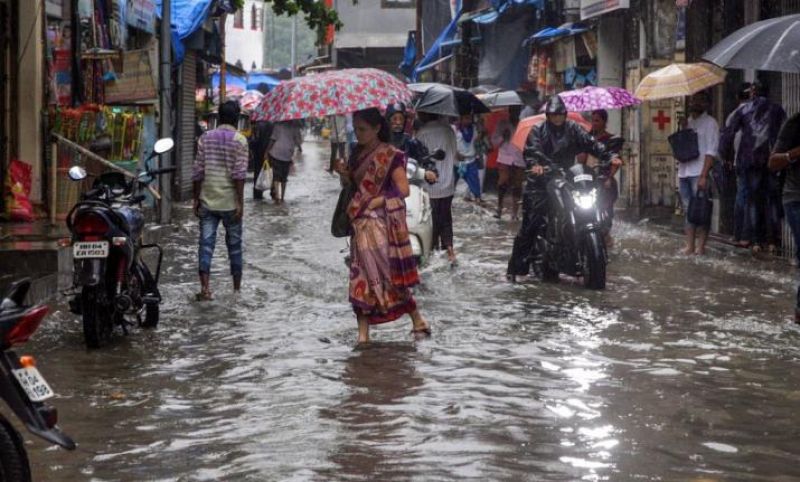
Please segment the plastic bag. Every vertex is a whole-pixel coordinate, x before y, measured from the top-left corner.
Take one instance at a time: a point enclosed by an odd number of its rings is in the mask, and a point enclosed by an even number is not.
[[[8,174],[6,178],[6,215],[9,220],[16,221],[32,222],[34,220],[33,207],[29,198],[32,182],[31,174],[32,170],[31,166],[16,159],[12,159],[9,165]]]
[[[266,159],[263,165],[255,184],[255,189],[261,191],[268,191],[271,189],[273,177],[272,169],[268,159]]]

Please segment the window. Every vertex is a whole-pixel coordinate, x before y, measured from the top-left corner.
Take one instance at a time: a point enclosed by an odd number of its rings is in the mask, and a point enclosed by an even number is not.
[[[416,0],[381,0],[381,8],[416,8]]]
[[[263,7],[261,8],[257,7],[253,4],[251,14],[251,30],[256,31],[262,31],[263,15]]]
[[[234,18],[233,27],[237,29],[244,29],[244,24],[243,11],[244,10],[240,9],[234,13]]]

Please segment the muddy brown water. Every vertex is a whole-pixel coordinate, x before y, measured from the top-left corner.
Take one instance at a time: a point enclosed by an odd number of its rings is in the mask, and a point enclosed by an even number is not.
[[[354,351],[355,324],[346,296],[347,271],[342,261],[345,241],[331,238],[327,232],[338,184],[324,169],[328,152],[311,141],[289,185],[286,207],[246,201],[246,281],[241,297],[231,296],[223,245],[218,247],[213,276],[216,300],[206,304],[194,303],[197,225],[186,205],[178,209],[176,228],[166,242],[163,317],[158,331],[136,331],[100,351],[85,351],[79,321],[60,303],[25,352],[36,354],[41,370],[55,388],[62,427],[80,444],[76,452],[64,452],[25,434],[36,481],[349,480],[799,480],[800,331],[789,321],[794,273],[789,268],[719,251],[702,260],[677,255],[678,239],[660,235],[646,225],[618,224],[606,292],[590,292],[566,278],[558,285],[504,283],[504,270],[516,226],[459,199],[456,203],[456,236],[461,265],[452,271],[442,256],[435,256],[423,271],[417,300],[436,331],[432,340],[414,344],[409,339],[410,320],[403,320],[374,329],[372,347]]]

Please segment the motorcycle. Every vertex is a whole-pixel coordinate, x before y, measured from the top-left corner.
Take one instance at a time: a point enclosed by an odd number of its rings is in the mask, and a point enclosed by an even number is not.
[[[145,162],[145,170],[130,181],[118,172],[108,172],[97,177],[92,187],[71,210],[66,221],[72,236],[74,271],[73,297],[70,301],[70,309],[74,314],[82,316],[84,338],[88,348],[98,348],[109,341],[116,326],[120,326],[126,335],[132,318],[143,328],[155,328],[159,322],[161,297],[158,286],[164,250],[157,244],[142,244],[142,233],[145,221],[141,205],[147,198],[141,191],[159,175],[174,172],[175,168],[150,169],[150,162],[154,157],[170,151],[174,146],[174,141],[169,137],[156,142],[153,153]],[[69,176],[73,181],[81,181],[89,175],[83,167],[75,166],[70,169]],[[157,268],[152,271],[141,255],[150,249],[157,253]]]
[[[418,265],[423,264],[430,254],[433,248],[433,232],[432,209],[429,194],[423,187],[426,182],[425,177],[426,168],[424,166],[434,160],[443,160],[445,156],[444,151],[439,150],[418,160],[409,157],[407,165],[407,177],[409,181],[409,196],[405,198],[406,208],[407,224],[412,251]]]
[[[58,414],[56,408],[42,403],[54,397],[54,392],[37,368],[34,357],[27,355],[19,357],[11,347],[27,342],[37,329],[48,311],[48,306],[26,306],[24,302],[31,285],[30,280],[22,280],[13,284],[0,304],[0,396],[31,433],[49,442],[60,446],[68,450],[74,450],[76,446],[72,439],[63,433],[58,426]],[[27,482],[31,480],[30,468],[22,436],[2,414],[0,414],[0,480],[7,482]]]
[[[547,184],[547,192],[550,209],[546,221],[546,226],[541,230],[536,242],[536,252],[533,264],[535,271],[543,282],[557,282],[560,273],[583,278],[584,286],[590,289],[601,290],[606,287],[606,269],[608,261],[604,238],[604,233],[607,228],[607,214],[598,204],[598,194],[601,180],[594,169],[577,163],[566,172],[560,169],[545,168],[545,175],[551,177]]]

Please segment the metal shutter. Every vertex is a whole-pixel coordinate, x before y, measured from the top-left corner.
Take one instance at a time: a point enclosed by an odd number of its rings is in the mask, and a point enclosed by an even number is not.
[[[195,153],[196,106],[195,101],[196,79],[196,69],[197,57],[195,51],[187,50],[184,60],[181,66],[179,102],[178,107],[179,111],[177,132],[178,140],[177,164],[178,170],[176,175],[175,196],[176,200],[187,200],[191,198],[192,190],[191,172]]]

